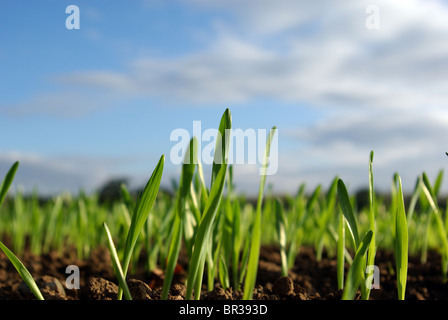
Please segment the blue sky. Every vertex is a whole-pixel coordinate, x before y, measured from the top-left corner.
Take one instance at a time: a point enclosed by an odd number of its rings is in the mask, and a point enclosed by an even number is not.
[[[336,5],[334,1],[203,0],[143,1],[18,1],[3,0],[0,5],[0,136],[0,172],[5,172],[15,159],[21,162],[15,185],[29,191],[36,186],[42,192],[77,191],[80,187],[93,190],[112,177],[127,176],[135,186],[146,181],[161,154],[168,155],[174,144],[169,134],[178,127],[192,131],[193,120],[201,120],[203,128],[216,128],[224,108],[231,108],[234,128],[270,129],[275,124],[279,130],[279,171],[268,178],[278,192],[294,192],[300,183],[306,182],[311,188],[320,182],[326,187],[334,176],[339,175],[354,189],[365,185],[368,178],[368,158],[370,150],[375,150],[375,181],[379,189],[388,189],[394,172],[398,172],[408,188],[412,187],[418,174],[424,171],[433,176],[447,165],[448,103],[448,7],[445,2],[432,0],[390,1],[346,1]],[[252,165],[240,165],[235,168],[237,186],[244,192],[257,193],[259,177]],[[67,5],[78,5],[80,12],[80,30],[68,30],[65,25]],[[365,11],[371,4],[378,10],[379,29],[369,30],[365,22],[372,16]],[[180,168],[167,160],[163,183],[178,177]]]

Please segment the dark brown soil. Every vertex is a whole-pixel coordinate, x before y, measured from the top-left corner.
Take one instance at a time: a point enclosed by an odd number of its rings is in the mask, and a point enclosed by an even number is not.
[[[22,261],[34,277],[46,300],[116,300],[118,288],[111,264],[109,253],[106,248],[99,248],[92,253],[90,258],[83,260],[76,259],[75,251],[69,251],[62,254],[55,252],[38,256],[33,255],[27,252],[20,257]],[[340,300],[341,292],[337,289],[336,260],[323,255],[321,261],[317,261],[313,249],[306,247],[302,248],[288,277],[281,277],[280,256],[276,246],[263,246],[261,250],[257,282],[253,297],[254,300]],[[429,252],[427,263],[421,264],[418,258],[410,257],[406,295],[406,300],[448,300],[448,284],[442,282],[440,255],[436,252]],[[29,300],[35,298],[4,254],[0,251],[0,300]],[[137,300],[159,300],[163,281],[163,270],[153,270],[150,274],[138,269],[137,273],[129,276],[128,283],[133,298]],[[371,290],[370,300],[393,300],[397,299],[396,282],[394,271],[395,261],[392,253],[378,251],[375,263],[380,269],[380,288]],[[169,300],[185,300],[185,290],[184,284],[186,275],[183,270],[187,268],[187,262],[181,257],[179,261],[179,271],[174,280],[169,296]],[[217,283],[214,290],[207,292],[205,286],[202,295],[202,300],[241,300],[243,292],[230,289],[225,290]],[[69,289],[66,285],[66,280],[70,273],[65,273],[68,265],[77,265],[80,270],[80,289]]]

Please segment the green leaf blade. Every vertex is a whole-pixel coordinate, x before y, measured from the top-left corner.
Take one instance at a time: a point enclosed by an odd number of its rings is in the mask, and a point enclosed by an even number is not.
[[[376,212],[375,203],[376,205],[374,189],[373,170],[373,163],[374,153],[375,152],[371,151],[369,159],[369,227],[373,234],[368,251],[367,266],[373,266],[375,263],[376,249],[377,251],[376,242],[376,225],[375,220]],[[366,295],[368,300],[371,290],[367,289]]]
[[[0,248],[5,254],[14,266],[21,277],[33,293],[35,297],[39,300],[44,300],[44,298],[31,274],[30,273],[20,260],[0,241]]]
[[[203,268],[205,263],[207,247],[210,237],[214,221],[221,201],[226,179],[228,161],[227,161],[230,138],[228,134],[231,128],[231,115],[229,109],[226,110],[221,118],[215,150],[215,154],[212,171],[211,186],[210,192],[207,197],[205,207],[198,227],[196,233],[193,250],[188,271],[188,275],[186,295],[186,299],[191,299],[194,288],[196,288],[195,296],[198,300],[200,296],[199,288],[202,281]]]
[[[423,182],[422,186],[423,192],[431,207],[435,215],[437,226],[437,230],[442,242],[443,248],[442,254],[444,259],[443,260],[448,261],[448,241],[447,234],[439,208],[437,202],[437,200],[430,182],[426,174],[427,173],[423,173],[422,178]],[[447,275],[448,269],[447,271],[446,265],[442,265],[442,269],[443,281],[447,283]]]
[[[274,203],[275,207],[276,221],[276,228],[277,234],[280,250],[281,261],[282,271],[282,276],[288,276],[288,265],[286,249],[287,242],[286,229],[287,229],[286,224],[287,223],[286,219],[280,199],[276,198]]]
[[[339,215],[338,237],[337,242],[337,273],[338,285],[338,289],[341,290],[344,288],[344,276],[345,254],[345,220],[344,216],[341,211]]]
[[[190,190],[197,161],[197,143],[196,138],[192,138],[186,153],[183,166],[182,165],[181,179],[177,197],[176,210],[176,214],[173,229],[173,234],[168,254],[167,262],[163,284],[161,299],[166,300],[167,299],[178,258],[181,247],[183,230],[184,229],[185,209],[185,204]]]
[[[338,181],[338,197],[341,208],[348,225],[351,236],[355,245],[355,249],[356,251],[360,244],[358,229],[356,221],[351,204],[349,198],[347,190],[343,181],[340,178]]]
[[[398,205],[396,217],[396,258],[397,276],[398,298],[403,301],[405,297],[406,284],[407,280],[408,258],[408,231],[406,217],[402,187],[401,178],[398,178]]]
[[[113,241],[112,236],[106,222],[104,222],[103,227],[106,233],[107,239],[107,243],[109,250],[114,271],[121,288],[123,288],[124,294],[126,299],[128,300],[132,300],[132,298],[128,287],[126,281],[125,276],[122,269],[115,246]]]
[[[342,300],[353,300],[356,294],[356,291],[361,283],[364,273],[364,269],[366,254],[366,252],[370,244],[373,234],[373,233],[370,229],[365,235],[360,243],[359,247],[356,253],[348,272],[346,282],[343,293]]]
[[[133,251],[139,235],[142,229],[151,209],[153,206],[159,190],[164,166],[165,157],[163,154],[160,158],[158,163],[153,172],[136,204],[129,229],[125,245],[123,260],[123,274],[126,276]],[[122,294],[122,290],[120,287],[118,299],[120,299]]]
[[[253,296],[253,292],[255,285],[258,267],[260,249],[261,239],[261,213],[264,189],[266,181],[266,176],[268,161],[270,154],[270,148],[272,139],[277,130],[275,125],[270,132],[266,145],[264,159],[261,174],[261,176],[257,202],[256,214],[252,232],[252,238],[246,275],[244,286],[243,300],[251,300]]]
[[[5,176],[5,177],[0,187],[0,205],[2,204],[11,185],[19,165],[19,162],[15,162],[11,167]]]

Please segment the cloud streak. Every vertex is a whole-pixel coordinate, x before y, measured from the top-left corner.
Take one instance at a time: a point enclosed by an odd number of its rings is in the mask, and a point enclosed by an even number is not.
[[[145,57],[131,62],[128,70],[123,72],[91,70],[61,75],[56,80],[63,84],[83,88],[96,88],[105,92],[116,92],[125,95],[136,95],[196,103],[213,103],[218,100],[228,103],[246,102],[254,99],[265,98],[306,103],[310,105],[329,107],[373,108],[394,109],[424,108],[429,105],[442,105],[448,101],[448,93],[445,89],[448,84],[448,45],[444,38],[448,30],[448,9],[434,1],[411,1],[400,5],[387,1],[376,1],[377,5],[382,13],[381,29],[372,31],[364,26],[366,5],[360,2],[348,1],[343,4],[305,4],[294,1],[265,2],[265,6],[253,1],[233,7],[232,2],[222,1],[209,5],[202,1],[191,1],[195,5],[217,10],[224,8],[236,14],[238,23],[234,27],[222,22],[215,39],[205,50],[184,56],[172,58]]]
[[[55,157],[42,155],[37,153],[29,153],[13,151],[0,152],[0,172],[6,172],[15,161],[19,161],[19,168],[17,172],[13,183],[15,191],[19,188],[29,194],[35,187],[40,194],[49,195],[65,191],[76,193],[82,189],[88,192],[96,190],[103,183],[107,180],[110,175],[106,167],[105,162],[93,157],[70,156],[64,157],[59,156]]]
[[[41,112],[71,116],[82,115],[112,105],[112,101],[139,98],[153,99],[187,105],[240,104],[261,100],[284,101],[323,109],[326,115],[320,122],[301,129],[280,127],[278,132],[298,146],[292,151],[281,151],[279,173],[269,179],[284,187],[292,188],[302,180],[315,181],[329,181],[336,174],[344,175],[358,185],[363,184],[370,150],[376,151],[375,163],[382,186],[386,187],[393,171],[399,169],[411,182],[421,170],[433,172],[441,167],[446,159],[439,158],[448,147],[445,138],[448,134],[448,113],[444,109],[448,103],[448,52],[448,8],[442,1],[410,0],[405,2],[391,1],[328,1],[310,2],[261,0],[235,1],[181,0],[207,12],[225,11],[233,18],[228,20],[221,18],[210,26],[214,37],[205,47],[193,53],[164,58],[149,55],[127,61],[128,67],[123,70],[85,70],[55,75],[53,81],[65,90],[61,92],[47,92],[16,105],[14,109],[23,112]],[[366,6],[375,4],[381,12],[380,30],[368,30],[365,26]],[[62,101],[77,101],[60,107]],[[247,177],[242,169],[242,176]]]
[[[335,175],[343,177],[358,189],[367,185],[368,155],[372,149],[375,153],[374,165],[377,187],[383,190],[388,190],[393,174],[397,171],[402,177],[407,191],[413,188],[415,180],[423,171],[427,172],[431,177],[446,166],[446,160],[445,152],[448,148],[446,137],[448,133],[448,111],[439,110],[434,112],[423,113],[415,112],[392,112],[388,113],[376,112],[363,113],[345,117],[333,117],[305,128],[285,130],[284,135],[288,138],[299,142],[303,146],[295,153],[285,154],[286,162],[293,162],[297,164],[297,169],[291,168],[289,170],[296,173],[296,176],[317,183],[321,181],[327,181]]]

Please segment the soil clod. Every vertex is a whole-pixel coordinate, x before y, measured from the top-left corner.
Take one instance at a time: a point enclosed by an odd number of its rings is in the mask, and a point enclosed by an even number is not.
[[[294,285],[293,280],[289,277],[282,277],[278,279],[277,279],[273,285],[272,290],[273,293],[276,294],[283,296],[292,295],[294,295]]]
[[[133,300],[152,300],[152,296],[153,294],[152,290],[147,284],[140,280],[134,279],[130,279],[126,281]]]
[[[118,293],[118,286],[112,282],[107,280],[103,278],[95,277],[91,277],[88,281],[85,292],[84,293],[89,300],[116,300]]]

